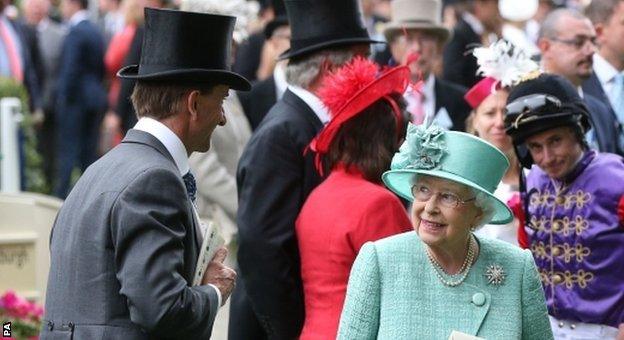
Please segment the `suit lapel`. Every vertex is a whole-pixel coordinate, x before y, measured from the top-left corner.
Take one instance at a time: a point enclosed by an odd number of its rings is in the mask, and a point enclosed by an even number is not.
[[[172,156],[163,144],[154,136],[146,132],[133,129],[129,129],[125,137],[122,141],[122,143],[136,143],[151,146],[168,159],[177,170],[177,167]],[[193,226],[194,239],[198,249],[201,247],[201,241],[202,243],[201,235],[200,222],[197,216],[197,214],[191,202],[187,198],[189,204],[191,219]]]
[[[595,72],[592,72],[591,77],[584,83],[583,90],[599,99],[607,105],[610,110],[613,111],[611,104],[608,97],[604,91],[601,84],[596,75]]]

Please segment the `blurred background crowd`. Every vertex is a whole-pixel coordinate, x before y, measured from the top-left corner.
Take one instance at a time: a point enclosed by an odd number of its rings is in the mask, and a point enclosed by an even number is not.
[[[223,176],[217,183],[204,183],[208,189],[217,185],[231,192],[218,202],[224,213],[233,217],[235,207],[234,174],[238,157],[254,129],[287,87],[283,61],[277,61],[277,56],[289,48],[290,29],[282,1],[143,0],[0,0],[2,4],[0,57],[0,77],[12,79],[25,87],[37,141],[35,150],[41,159],[37,163],[22,164],[37,167],[41,178],[22,176],[22,188],[41,191],[63,198],[81,171],[122,139],[125,132],[135,124],[136,118],[129,98],[134,85],[132,81],[118,79],[115,74],[121,67],[138,63],[140,56],[144,7],[175,8],[233,15],[237,16],[233,69],[255,83],[250,94],[232,95],[226,104],[229,117],[228,131],[217,132],[215,139],[223,138],[223,143],[215,142],[215,162],[196,166],[217,167]],[[427,85],[420,98],[406,98],[413,109],[435,114],[438,125],[455,130],[471,130],[465,123],[472,108],[462,99],[465,92],[478,82],[476,58],[469,52],[472,48],[504,38],[533,56],[545,70],[562,75],[594,97],[587,99],[595,114],[612,140],[599,142],[597,135],[590,139],[602,151],[621,153],[622,125],[613,119],[624,115],[609,96],[610,81],[600,77],[609,64],[621,73],[624,50],[621,5],[620,1],[606,1],[587,13],[591,0],[450,0],[442,2],[442,25],[451,32],[450,37],[441,39],[433,46],[412,42],[423,38],[412,34],[396,34],[397,30],[388,30],[385,26],[418,21],[435,21],[437,8],[420,5],[406,8],[402,18],[392,18],[391,0],[361,0],[363,20],[371,36],[387,41],[388,45],[374,44],[372,58],[382,66],[403,63],[408,51],[416,48],[422,57],[417,64]],[[601,69],[594,73],[593,64]]]

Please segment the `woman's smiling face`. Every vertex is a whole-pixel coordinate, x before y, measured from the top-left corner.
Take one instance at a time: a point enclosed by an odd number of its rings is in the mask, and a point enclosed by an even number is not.
[[[429,191],[432,195],[428,200],[418,199],[418,194],[414,195],[414,200],[412,208],[412,219],[414,229],[424,243],[432,247],[451,249],[455,247],[465,247],[470,228],[476,225],[481,217],[483,211],[474,204],[474,195],[471,189],[464,185],[440,178],[423,175],[418,175],[413,188],[413,192],[420,191]],[[449,206],[455,197],[459,200],[455,207]],[[428,195],[420,195],[425,197]]]

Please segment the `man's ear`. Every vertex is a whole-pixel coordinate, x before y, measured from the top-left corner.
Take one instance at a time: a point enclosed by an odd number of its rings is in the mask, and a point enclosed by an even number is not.
[[[604,39],[605,35],[605,25],[602,23],[596,23],[594,26],[596,34],[596,36],[598,44],[600,44],[602,39]]]
[[[551,43],[548,39],[544,38],[539,38],[537,42],[537,46],[539,49],[542,55],[549,50]]]
[[[200,91],[196,90],[191,90],[193,91],[189,92],[186,98],[186,108],[188,111],[190,115],[191,119],[196,119],[198,114],[198,102],[200,98]]]

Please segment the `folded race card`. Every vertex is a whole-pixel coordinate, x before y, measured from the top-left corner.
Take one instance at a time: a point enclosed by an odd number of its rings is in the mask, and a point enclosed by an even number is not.
[[[193,286],[199,286],[210,261],[214,258],[215,254],[224,244],[224,240],[215,224],[211,221],[206,228],[197,264],[193,281]]]

